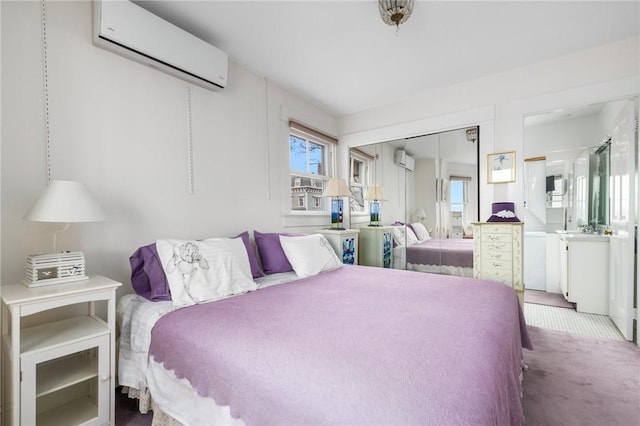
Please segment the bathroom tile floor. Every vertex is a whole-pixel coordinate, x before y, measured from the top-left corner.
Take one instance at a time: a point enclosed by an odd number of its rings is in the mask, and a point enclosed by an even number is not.
[[[524,315],[527,324],[533,326],[554,330],[598,338],[608,339],[621,341],[625,340],[613,322],[608,316],[584,313],[578,312],[573,309],[569,309],[528,303],[524,303]]]

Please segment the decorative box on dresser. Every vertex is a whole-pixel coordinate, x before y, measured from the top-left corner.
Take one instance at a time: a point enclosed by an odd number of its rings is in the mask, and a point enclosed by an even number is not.
[[[316,232],[325,236],[332,247],[338,256],[342,261],[343,264],[349,264],[353,265],[358,263],[358,236],[359,230],[355,229],[336,230],[334,229],[324,229],[316,231]]]
[[[473,277],[479,279],[493,280],[511,286],[517,293],[521,306],[523,305],[524,288],[523,279],[523,222],[481,222],[472,224],[474,238],[473,261]]]
[[[391,268],[393,264],[392,230],[392,226],[367,226],[359,228],[360,232],[359,236],[360,242],[360,265],[373,266],[387,268]]]
[[[97,275],[85,280],[31,288],[21,284],[2,286],[2,367],[3,425],[101,425],[114,424],[115,348],[115,314],[116,290],[122,283]],[[84,312],[71,317],[35,325],[20,325],[23,317],[70,305],[82,305]],[[107,316],[106,322],[96,315],[96,302],[105,303]],[[74,308],[72,312],[81,312]]]

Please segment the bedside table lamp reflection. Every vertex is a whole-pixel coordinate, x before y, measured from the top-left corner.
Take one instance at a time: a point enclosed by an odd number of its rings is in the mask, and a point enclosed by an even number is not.
[[[344,230],[343,225],[343,202],[342,197],[347,197],[352,195],[344,179],[329,179],[326,187],[322,195],[324,197],[333,197],[331,201],[331,228],[328,229],[340,230]]]
[[[383,187],[380,185],[369,186],[365,198],[369,202],[370,214],[370,222],[369,226],[381,226],[381,201],[386,201],[384,194]]]
[[[27,277],[22,283],[30,287],[35,287],[64,282],[76,281],[86,279],[84,255],[81,251],[56,253],[57,235],[69,228],[71,222],[90,222],[101,221],[105,219],[105,215],[101,207],[83,184],[78,182],[57,180],[51,182],[24,217],[25,221],[65,223],[64,227],[53,234],[53,253],[36,255],[30,255],[27,259]]]

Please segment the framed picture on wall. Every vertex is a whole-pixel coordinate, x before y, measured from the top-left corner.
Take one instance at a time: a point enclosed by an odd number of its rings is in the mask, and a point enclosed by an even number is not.
[[[508,152],[504,152],[488,154],[487,159],[487,183],[502,183],[515,182],[515,151],[510,151]]]

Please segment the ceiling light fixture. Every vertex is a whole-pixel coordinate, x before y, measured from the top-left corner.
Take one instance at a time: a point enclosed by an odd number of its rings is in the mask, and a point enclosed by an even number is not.
[[[410,17],[413,10],[414,0],[379,0],[379,9],[382,20],[387,24],[392,26],[396,26],[396,29],[399,29],[399,25],[406,22],[409,17]]]

